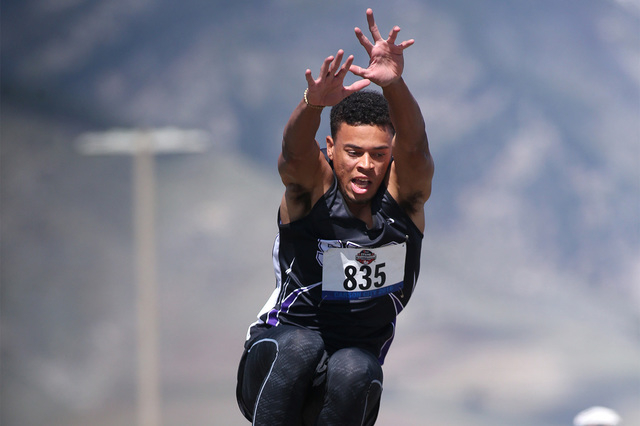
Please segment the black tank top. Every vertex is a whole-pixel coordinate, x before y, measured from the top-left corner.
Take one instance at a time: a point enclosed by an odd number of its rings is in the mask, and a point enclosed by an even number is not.
[[[396,315],[408,304],[419,274],[422,233],[382,185],[372,201],[373,226],[369,229],[363,221],[352,216],[339,189],[335,175],[333,185],[318,201],[307,216],[286,225],[279,222],[279,232],[274,243],[273,258],[276,277],[276,288],[258,316],[258,321],[251,325],[247,338],[250,342],[263,328],[287,324],[318,330],[322,335],[329,353],[345,347],[359,347],[373,352],[382,364],[395,333]]]

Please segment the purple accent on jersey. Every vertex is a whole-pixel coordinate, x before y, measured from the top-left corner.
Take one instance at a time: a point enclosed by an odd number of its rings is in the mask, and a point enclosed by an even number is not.
[[[280,323],[278,317],[281,312],[287,313],[289,309],[295,302],[299,295],[305,292],[309,291],[322,283],[317,283],[307,287],[299,288],[295,290],[284,299],[280,304],[280,308],[274,307],[267,315],[266,323],[272,326],[276,326]]]

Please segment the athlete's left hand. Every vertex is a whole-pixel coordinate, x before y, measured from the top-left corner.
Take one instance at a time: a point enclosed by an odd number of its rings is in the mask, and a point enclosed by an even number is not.
[[[389,36],[385,41],[382,37],[375,22],[372,9],[367,9],[366,13],[368,25],[373,39],[373,43],[367,38],[359,28],[355,27],[355,33],[360,43],[366,50],[370,58],[369,66],[364,68],[351,64],[350,71],[354,74],[369,80],[381,87],[385,87],[393,83],[401,78],[404,66],[403,50],[414,44],[414,39],[406,40],[396,46],[395,42],[401,27],[395,26],[389,34]]]

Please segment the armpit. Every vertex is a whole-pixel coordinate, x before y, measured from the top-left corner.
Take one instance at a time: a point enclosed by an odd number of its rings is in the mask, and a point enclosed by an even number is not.
[[[398,203],[401,208],[409,215],[412,215],[419,212],[420,209],[424,204],[423,192],[417,191],[416,192],[405,198]]]
[[[311,210],[312,204],[312,193],[300,185],[296,184],[289,184],[286,188],[286,198],[289,203],[295,204],[296,210],[301,210],[307,212]]]

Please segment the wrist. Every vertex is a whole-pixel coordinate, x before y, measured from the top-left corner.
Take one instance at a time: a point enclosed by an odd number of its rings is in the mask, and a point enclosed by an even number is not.
[[[387,84],[385,86],[381,86],[383,90],[393,90],[394,88],[402,86],[404,83],[402,76],[399,77],[391,81]]]
[[[323,110],[325,106],[321,105],[318,105],[310,103],[308,99],[308,88],[304,90],[303,97],[303,98],[306,105],[312,109]]]

